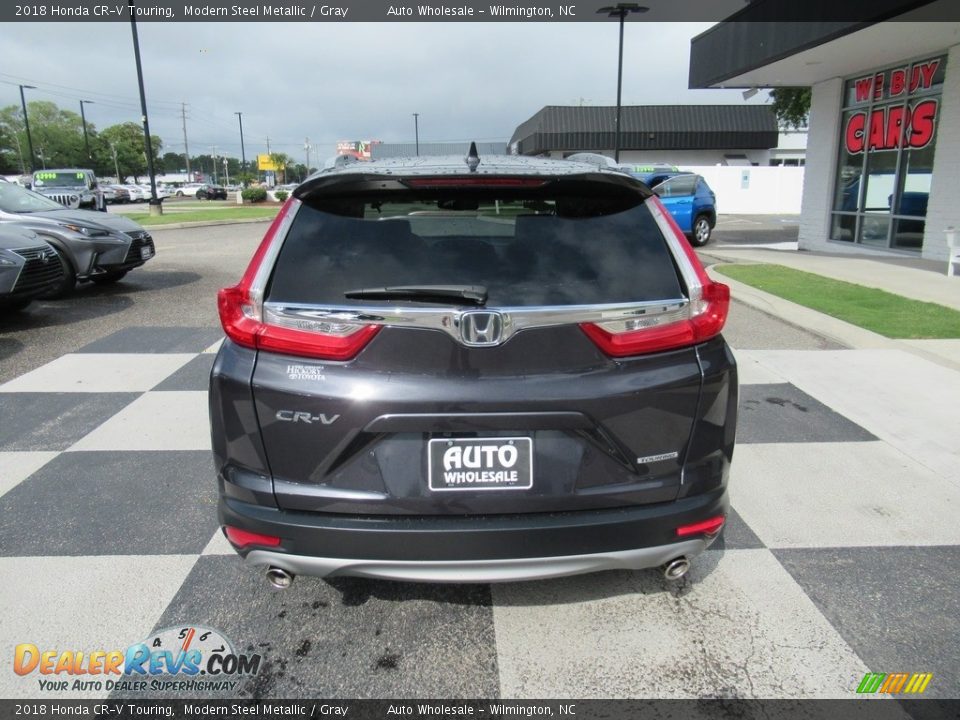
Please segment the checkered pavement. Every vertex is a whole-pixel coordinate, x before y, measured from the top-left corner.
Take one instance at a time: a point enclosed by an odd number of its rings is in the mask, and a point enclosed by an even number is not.
[[[486,586],[438,586],[351,579],[300,579],[284,594],[270,590],[261,573],[242,566],[217,529],[205,386],[221,334],[215,328],[126,328],[0,386],[0,603],[0,657],[11,658],[16,643],[80,650],[124,648],[159,628],[189,623],[217,628],[240,647],[265,656],[262,672],[243,692],[260,697],[849,697],[865,672],[934,672],[927,696],[960,697],[960,657],[955,646],[960,620],[960,466],[955,449],[957,374],[896,350],[740,350],[741,415],[730,489],[733,509],[722,539],[695,562],[687,580],[671,585],[654,572],[615,572],[546,581]],[[0,696],[17,698],[40,697],[36,676],[21,678],[0,662]]]

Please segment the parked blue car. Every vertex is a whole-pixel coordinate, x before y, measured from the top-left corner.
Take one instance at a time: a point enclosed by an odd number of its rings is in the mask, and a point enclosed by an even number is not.
[[[710,239],[712,231],[716,224],[716,196],[704,179],[698,175],[673,169],[669,170],[639,167],[630,170],[631,174],[641,180],[658,195],[681,229],[695,246],[705,246]]]

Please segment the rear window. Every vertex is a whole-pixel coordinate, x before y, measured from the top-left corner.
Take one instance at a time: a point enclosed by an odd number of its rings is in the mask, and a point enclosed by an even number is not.
[[[269,301],[347,306],[377,304],[383,301],[349,300],[344,293],[357,289],[402,285],[478,285],[487,288],[487,307],[616,303],[679,298],[683,295],[669,250],[651,213],[643,203],[627,208],[571,207],[569,199],[522,200],[506,196],[499,200],[447,197],[440,199],[419,198],[408,202],[367,198],[322,209],[305,205],[300,208],[277,259],[267,295]],[[392,300],[383,304],[406,304]]]

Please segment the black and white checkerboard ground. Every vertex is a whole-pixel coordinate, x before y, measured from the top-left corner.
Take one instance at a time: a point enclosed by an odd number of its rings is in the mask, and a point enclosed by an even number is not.
[[[181,624],[207,625],[266,658],[263,671],[243,692],[263,697],[849,697],[865,672],[934,672],[927,696],[960,697],[960,548],[960,464],[956,459],[958,374],[898,351],[817,350],[739,350],[741,372],[741,419],[731,487],[733,512],[722,540],[695,562],[688,580],[671,586],[653,572],[616,572],[550,581],[490,586],[433,586],[346,579],[328,582],[302,577],[285,593],[270,591],[261,573],[243,567],[218,532],[204,390],[220,334],[213,328],[127,328],[0,386],[0,566],[3,575],[0,647],[8,659],[19,642],[60,649],[122,649],[157,628]],[[7,668],[0,673],[3,697],[38,697],[37,676],[20,679]]]

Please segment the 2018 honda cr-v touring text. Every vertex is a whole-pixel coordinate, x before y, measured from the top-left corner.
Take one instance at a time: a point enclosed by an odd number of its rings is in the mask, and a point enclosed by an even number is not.
[[[295,575],[352,575],[423,581],[499,581],[549,577],[608,569],[662,567],[668,578],[682,577],[690,561],[718,536],[727,513],[727,480],[736,432],[737,376],[734,357],[720,334],[728,313],[729,288],[711,281],[685,238],[650,189],[625,173],[576,162],[515,157],[478,158],[472,148],[469,157],[350,162],[316,173],[298,187],[274,221],[239,284],[221,291],[217,302],[226,336],[212,371],[210,401],[213,445],[220,492],[219,517],[226,536],[248,563],[265,567],[274,586],[287,587]]]

